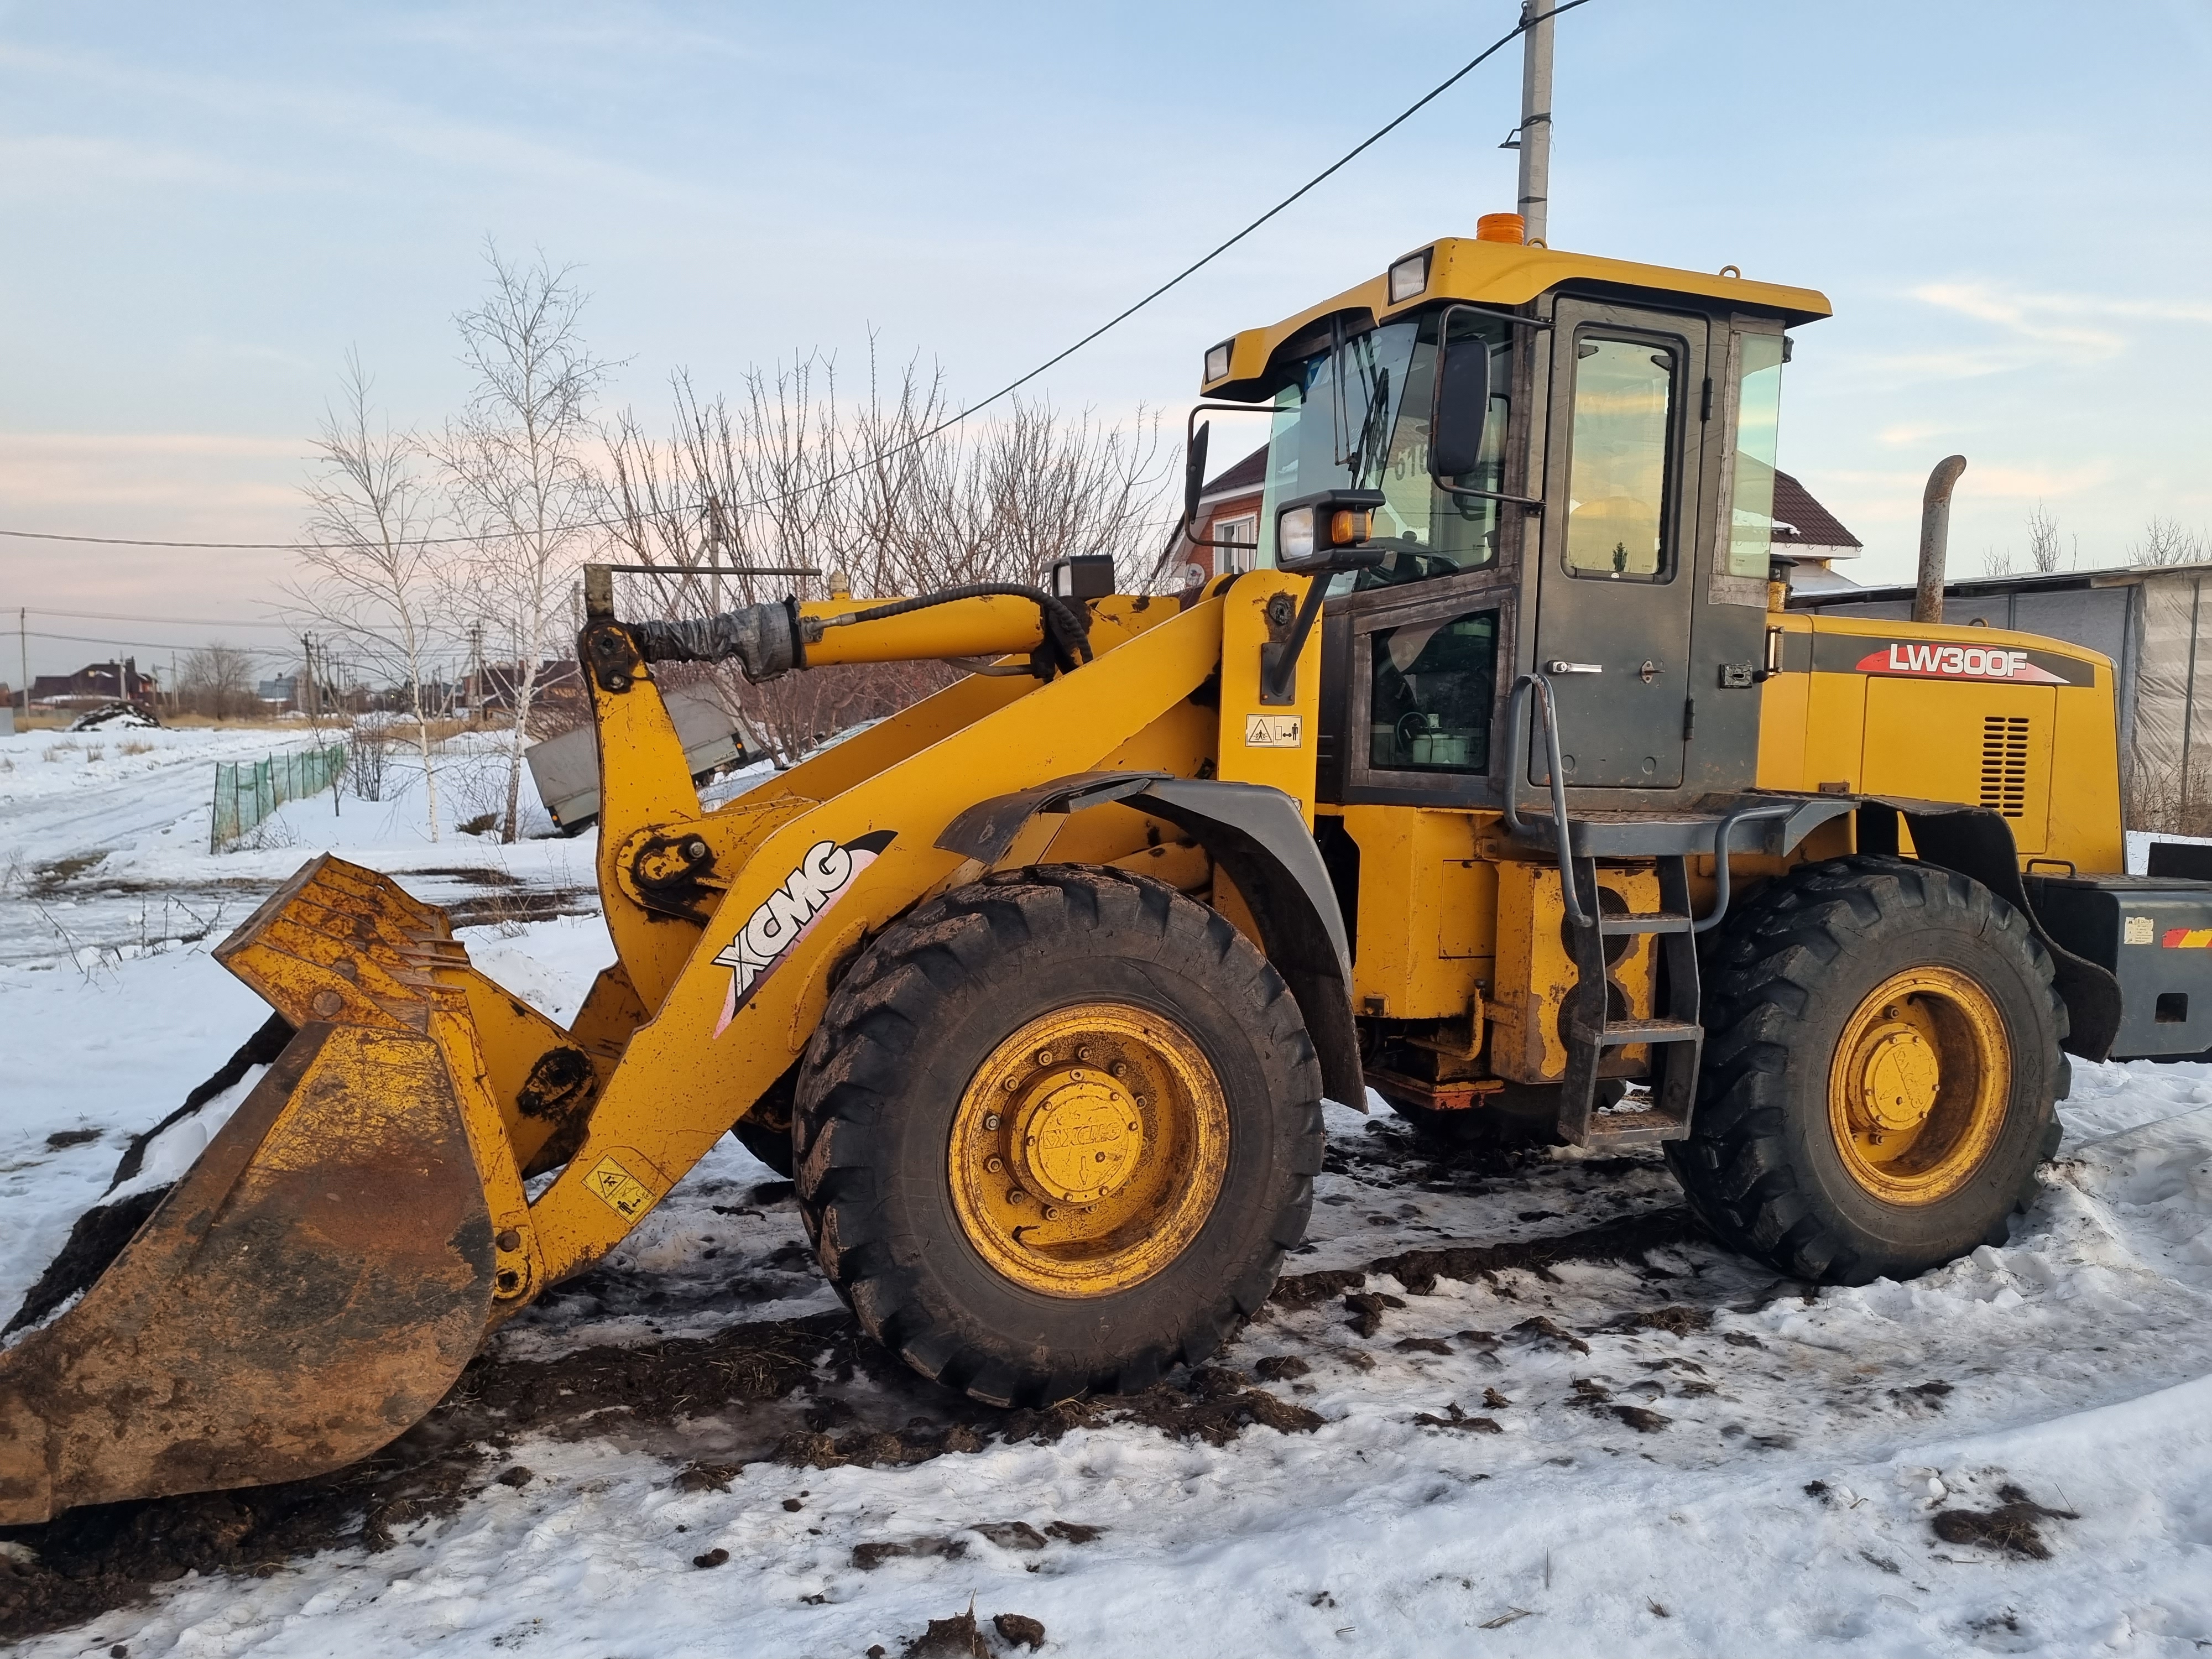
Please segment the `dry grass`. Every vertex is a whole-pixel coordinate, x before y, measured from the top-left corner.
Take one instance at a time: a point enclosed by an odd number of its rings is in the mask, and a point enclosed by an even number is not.
[[[124,757],[133,757],[153,752],[155,746],[148,742],[134,740],[122,743],[118,747],[118,755]]]

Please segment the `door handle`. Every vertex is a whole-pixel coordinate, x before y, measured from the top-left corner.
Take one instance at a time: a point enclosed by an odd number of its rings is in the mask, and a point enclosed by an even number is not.
[[[1560,659],[1554,659],[1546,664],[1546,672],[1551,674],[1600,674],[1604,671],[1601,664],[1574,662]]]

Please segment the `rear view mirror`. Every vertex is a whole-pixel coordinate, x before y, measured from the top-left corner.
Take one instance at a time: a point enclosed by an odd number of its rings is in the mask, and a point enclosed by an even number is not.
[[[1211,422],[1198,425],[1188,447],[1184,487],[1184,507],[1183,522],[1186,529],[1195,522],[1204,483]]]
[[[1490,347],[1486,340],[1475,338],[1440,345],[1431,417],[1429,471],[1438,480],[1459,477],[1474,472],[1478,465],[1490,402]]]

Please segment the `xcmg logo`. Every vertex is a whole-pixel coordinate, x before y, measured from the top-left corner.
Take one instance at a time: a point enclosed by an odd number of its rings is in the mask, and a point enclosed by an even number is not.
[[[732,969],[732,982],[714,1036],[719,1037],[762,981],[849,889],[856,878],[895,838],[896,831],[884,830],[869,833],[842,845],[825,840],[809,848],[799,865],[754,910],[732,942],[714,958],[716,964]]]
[[[1863,673],[2005,681],[2034,684],[2065,684],[2063,678],[2033,662],[2025,650],[1996,647],[1969,647],[1921,641],[1895,641],[1862,658],[1856,666]]]

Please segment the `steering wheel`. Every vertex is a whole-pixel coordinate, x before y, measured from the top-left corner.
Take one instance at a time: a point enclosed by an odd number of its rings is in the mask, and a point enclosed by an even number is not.
[[[1425,713],[1416,708],[1399,717],[1395,728],[1399,748],[1402,753],[1410,757],[1416,737],[1428,734]]]

